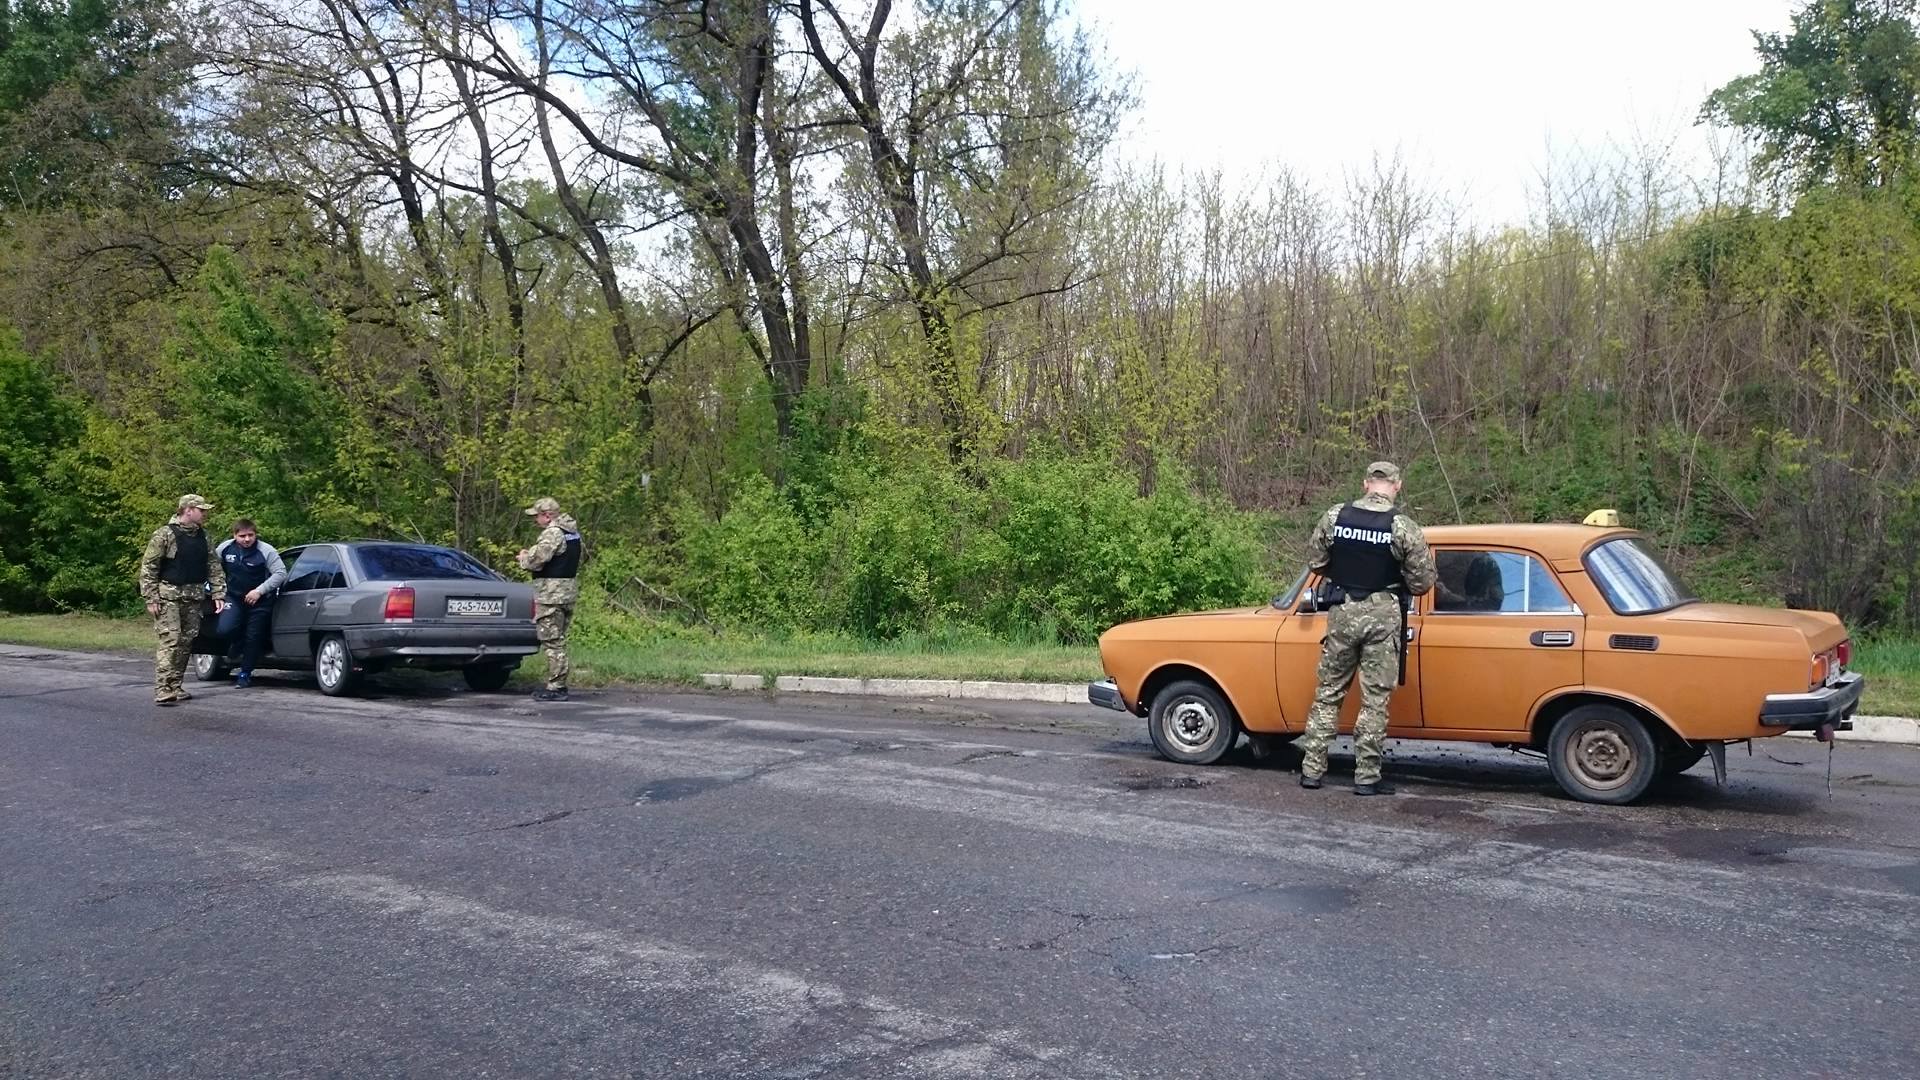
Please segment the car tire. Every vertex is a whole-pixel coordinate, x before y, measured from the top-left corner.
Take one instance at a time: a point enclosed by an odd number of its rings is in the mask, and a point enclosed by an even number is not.
[[[514,670],[513,666],[498,664],[477,664],[465,666],[462,670],[463,677],[470,690],[482,692],[492,692],[502,690],[507,684]]]
[[[211,654],[197,653],[190,658],[189,668],[196,681],[205,682],[218,682],[228,678],[231,669],[222,659]]]
[[[1582,801],[1614,805],[1630,804],[1641,796],[1659,772],[1660,756],[1652,734],[1638,717],[1619,707],[1606,704],[1590,704],[1573,708],[1555,723],[1548,740],[1547,759],[1554,779],[1567,794]]]
[[[1699,762],[1707,753],[1706,746],[1677,740],[1672,740],[1662,747],[1659,760],[1659,775],[1664,776],[1671,776],[1683,773]]]
[[[1170,683],[1155,696],[1149,711],[1149,733],[1156,750],[1169,760],[1187,764],[1209,765],[1218,761],[1233,748],[1239,733],[1238,721],[1230,705],[1219,692],[1207,684],[1190,679]]]
[[[353,660],[342,635],[334,634],[323,639],[316,648],[314,665],[316,680],[321,691],[330,696],[342,696],[352,692],[358,680],[353,668]]]

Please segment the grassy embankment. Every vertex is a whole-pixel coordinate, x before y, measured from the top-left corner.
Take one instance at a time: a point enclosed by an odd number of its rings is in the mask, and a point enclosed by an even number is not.
[[[709,639],[667,639],[634,644],[575,643],[571,649],[578,683],[601,684],[615,681],[697,683],[700,674],[712,672],[870,677],[920,677],[1052,682],[1084,681],[1101,677],[1097,656],[1091,647],[999,643],[986,640],[932,641],[907,638],[886,642],[863,642],[845,638],[822,637],[780,641],[725,637]],[[82,615],[0,615],[0,641],[51,648],[147,654],[153,649],[152,633],[146,620]],[[539,669],[537,657],[523,671]]]
[[[700,674],[710,672],[839,676],[956,678],[1074,683],[1100,677],[1098,660],[1092,648],[1038,644],[906,639],[880,643],[837,638],[814,638],[780,641],[722,637],[673,639],[618,645],[583,643],[575,646],[576,681],[585,685],[617,682],[696,683]],[[0,615],[0,641],[60,649],[144,653],[152,649],[151,631],[144,620],[81,615]],[[1858,643],[1854,667],[1870,680],[1863,711],[1875,715],[1920,716],[1920,639],[1885,639]],[[537,658],[523,672],[538,670]]]

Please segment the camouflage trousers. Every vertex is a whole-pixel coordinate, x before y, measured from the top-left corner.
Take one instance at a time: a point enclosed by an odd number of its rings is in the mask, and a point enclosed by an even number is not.
[[[1327,747],[1336,734],[1339,713],[1350,685],[1357,673],[1362,697],[1353,732],[1356,785],[1379,781],[1390,697],[1398,681],[1399,661],[1396,640],[1401,630],[1397,596],[1387,593],[1376,593],[1363,601],[1349,601],[1331,609],[1318,668],[1316,694],[1301,744],[1303,751],[1302,776],[1319,777],[1327,771]]]
[[[573,614],[573,605],[541,603],[535,617],[536,633],[542,646],[547,668],[545,687],[549,690],[565,690],[570,669],[566,641]]]
[[[199,631],[202,615],[200,599],[175,599],[163,597],[158,600],[158,614],[153,618],[157,641],[155,656],[155,696],[157,700],[179,695],[183,689],[182,682],[190,657],[190,646]]]

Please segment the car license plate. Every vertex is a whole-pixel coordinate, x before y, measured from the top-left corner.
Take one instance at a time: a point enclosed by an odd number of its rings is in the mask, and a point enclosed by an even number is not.
[[[447,612],[449,616],[498,616],[504,614],[504,598],[469,598],[455,597],[448,600]]]

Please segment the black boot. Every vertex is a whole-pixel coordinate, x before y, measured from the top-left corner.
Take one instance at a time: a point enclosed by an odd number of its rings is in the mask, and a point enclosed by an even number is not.
[[[1311,789],[1317,789],[1323,787],[1323,781],[1321,777],[1315,776],[1309,776],[1302,772],[1299,778],[1299,784],[1302,788]]]
[[[1370,783],[1356,783],[1353,788],[1353,794],[1358,796],[1389,795],[1394,794],[1396,789],[1393,785],[1383,779]]]
[[[533,698],[538,701],[568,701],[568,691],[564,688],[558,689],[543,689],[533,694]]]

